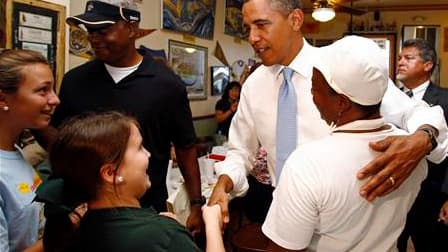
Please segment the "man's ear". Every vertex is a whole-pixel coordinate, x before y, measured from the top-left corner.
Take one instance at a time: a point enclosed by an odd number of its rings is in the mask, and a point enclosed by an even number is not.
[[[138,31],[137,33],[138,27],[138,23],[136,22],[132,22],[128,24],[128,25],[130,31],[129,36],[130,39],[135,39],[133,40],[137,39],[137,37]]]
[[[424,68],[425,72],[430,72],[434,65],[433,62],[429,61],[428,61],[424,63]]]
[[[114,184],[114,180],[116,176],[115,171],[116,170],[115,165],[111,164],[104,164],[100,169],[100,175],[102,179],[105,183]]]
[[[300,9],[295,9],[289,14],[289,18],[290,18],[292,23],[292,27],[294,31],[300,31],[301,28],[303,24],[304,18],[304,14],[302,10]]]

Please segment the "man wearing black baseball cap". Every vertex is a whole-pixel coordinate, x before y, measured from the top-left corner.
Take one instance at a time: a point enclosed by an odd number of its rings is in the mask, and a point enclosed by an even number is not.
[[[175,146],[177,159],[185,180],[191,203],[191,213],[187,221],[187,226],[193,233],[199,232],[202,224],[201,211],[201,206],[204,202],[201,196],[200,177],[197,160],[195,144],[196,137],[192,121],[192,117],[186,91],[182,80],[163,64],[155,62],[146,50],[136,50],[135,45],[135,40],[153,31],[139,28],[141,17],[136,4],[129,0],[102,0],[87,2],[85,13],[67,18],[67,23],[73,25],[84,26],[88,32],[88,38],[95,53],[95,59],[71,70],[64,76],[59,94],[61,102],[60,107],[54,114],[51,125],[55,127],[59,126],[64,120],[82,113],[109,110],[117,110],[134,116],[139,122],[145,148],[149,150],[151,154],[148,171],[152,182],[152,186],[141,200],[141,206],[146,207],[152,206],[158,211],[166,211],[167,188],[165,184],[171,143]],[[46,141],[47,145],[53,141],[49,131],[41,135],[41,141]],[[122,183],[126,183],[125,176]]]
[[[89,30],[95,30],[104,28],[122,20],[129,23],[133,22],[138,23],[141,21],[141,16],[137,6],[134,2],[119,0],[97,0],[95,1],[88,1],[86,7],[85,13],[67,18],[66,22],[70,25],[78,26],[82,24]],[[139,32],[139,38],[154,31],[156,29],[146,29],[138,28]]]

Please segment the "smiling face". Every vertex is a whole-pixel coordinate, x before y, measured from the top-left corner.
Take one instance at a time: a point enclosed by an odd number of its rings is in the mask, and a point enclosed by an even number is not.
[[[324,119],[329,126],[333,121],[335,124],[338,119],[338,114],[337,107],[339,99],[339,95],[334,91],[330,87],[322,74],[318,70],[314,68],[313,71],[311,92],[313,96],[313,101],[320,113],[323,120]]]
[[[293,60],[300,50],[303,44],[300,29],[303,22],[303,12],[297,8],[288,13],[284,13],[273,8],[268,0],[251,0],[243,4],[243,22],[248,34],[248,41],[261,59],[264,65],[268,66],[276,64],[287,65]]]
[[[151,183],[147,172],[150,154],[142,145],[142,137],[137,127],[132,122],[130,130],[130,134],[125,153],[121,162],[118,168],[117,177],[121,175],[124,179],[123,183],[118,183],[121,194],[126,194],[134,198],[138,199],[143,196],[146,190],[150,188]]]
[[[135,24],[130,24],[123,21],[119,21],[114,24],[101,29],[96,30],[88,29],[88,38],[95,53],[96,58],[109,64],[115,66],[119,66],[122,60],[127,58],[128,53],[130,48],[135,48],[131,26]]]
[[[53,89],[54,81],[52,72],[48,65],[41,63],[35,63],[23,67],[21,71],[23,75],[23,80],[19,83],[17,91],[9,94],[5,94],[6,99],[6,103],[9,108],[9,114],[13,115],[10,122],[22,129],[28,128],[35,129],[43,128],[48,126],[52,114],[55,108],[60,102]]]

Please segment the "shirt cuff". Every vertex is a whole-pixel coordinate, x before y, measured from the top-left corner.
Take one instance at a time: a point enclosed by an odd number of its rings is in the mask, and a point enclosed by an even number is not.
[[[229,176],[233,183],[233,190],[229,193],[231,197],[241,197],[245,195],[246,194],[249,187],[246,175],[244,171],[245,171],[245,169],[236,163],[223,161],[215,164],[215,171],[218,177],[225,174],[225,175]]]

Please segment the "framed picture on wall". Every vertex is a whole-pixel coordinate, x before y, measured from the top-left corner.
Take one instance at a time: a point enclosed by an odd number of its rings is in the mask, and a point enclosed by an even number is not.
[[[188,34],[206,39],[213,39],[216,0],[197,0],[193,1],[189,0],[162,0],[162,24],[163,28],[177,32]]]
[[[227,66],[212,66],[211,69],[211,95],[213,96],[222,95],[225,89],[225,88],[230,80],[230,68]]]
[[[207,73],[207,65],[208,49],[204,47],[177,41],[169,40],[168,61],[173,70],[183,81],[187,90],[189,100],[190,99],[206,99],[207,97],[206,89]]]
[[[6,0],[6,48],[23,49],[33,50],[41,53],[47,58],[53,71],[56,81],[56,91],[58,89],[64,73],[65,59],[65,24],[66,10],[64,6],[43,1],[33,0]]]
[[[247,35],[244,28],[243,27],[243,22],[242,11],[243,0],[226,0],[225,15],[225,24],[224,33],[226,34],[244,39]]]
[[[384,52],[389,58],[389,65],[388,63],[389,71],[389,77],[393,80],[395,81],[396,49],[396,33],[386,33],[377,32],[373,33],[356,33],[356,35],[362,36],[371,39],[378,44],[378,45]]]

